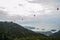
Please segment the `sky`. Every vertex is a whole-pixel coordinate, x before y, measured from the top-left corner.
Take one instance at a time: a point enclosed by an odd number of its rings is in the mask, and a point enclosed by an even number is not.
[[[0,0],[0,21],[12,21],[17,23],[23,26],[29,26],[37,28],[32,30],[37,31],[48,31],[49,29],[49,31],[53,29],[60,30],[60,10],[57,10],[57,8],[60,8],[60,0]],[[44,29],[46,30],[41,30]],[[35,16],[34,17],[34,15],[35,15]],[[40,29],[37,29],[38,28]]]

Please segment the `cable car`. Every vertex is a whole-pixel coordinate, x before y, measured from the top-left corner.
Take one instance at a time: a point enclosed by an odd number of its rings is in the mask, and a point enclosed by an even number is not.
[[[59,3],[57,4],[56,5],[58,11],[59,9],[60,4]]]
[[[59,8],[56,9],[59,10]]]
[[[35,14],[34,17],[36,16]]]

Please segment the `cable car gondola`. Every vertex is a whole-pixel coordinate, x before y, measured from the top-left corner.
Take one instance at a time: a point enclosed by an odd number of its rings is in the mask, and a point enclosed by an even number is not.
[[[56,9],[59,10],[59,8]]]
[[[34,17],[36,16],[35,14]]]

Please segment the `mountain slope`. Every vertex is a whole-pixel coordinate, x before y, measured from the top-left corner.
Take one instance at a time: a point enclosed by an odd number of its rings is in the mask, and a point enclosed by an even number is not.
[[[49,36],[56,38],[60,38],[60,31],[57,32]]]
[[[45,32],[39,32],[41,33],[48,36],[54,33],[50,32],[52,31],[47,31]]]
[[[30,39],[35,37],[38,38],[43,39],[46,38],[44,39],[50,38],[42,34],[33,32],[33,31],[23,28],[22,26],[12,22],[0,22],[0,40],[12,40],[16,38],[28,38],[29,36]]]

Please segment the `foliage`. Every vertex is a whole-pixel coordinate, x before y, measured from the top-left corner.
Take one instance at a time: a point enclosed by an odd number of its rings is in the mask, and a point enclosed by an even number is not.
[[[0,22],[0,40],[57,40],[57,39],[49,37],[39,33],[36,33],[30,30],[26,29],[20,25],[17,24],[12,22]],[[58,39],[59,40],[60,40],[60,38]]]

